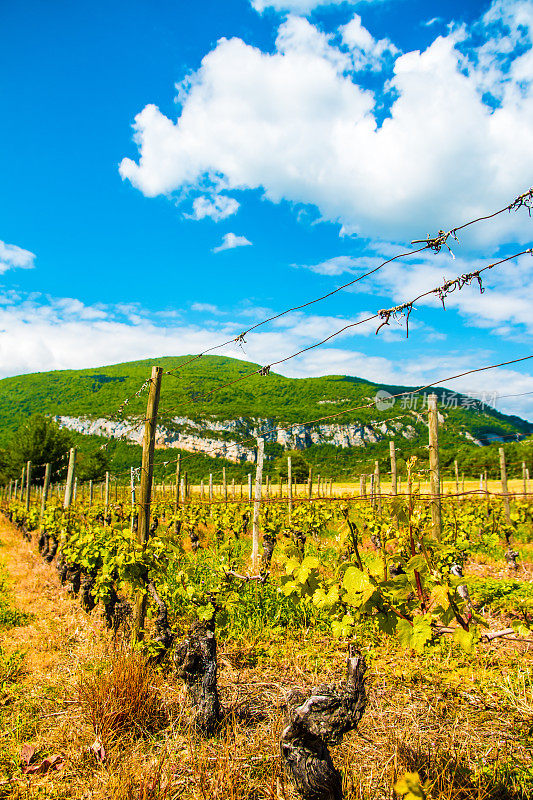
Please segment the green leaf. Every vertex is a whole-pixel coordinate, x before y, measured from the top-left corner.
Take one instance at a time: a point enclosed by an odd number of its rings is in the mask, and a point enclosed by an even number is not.
[[[407,772],[395,783],[394,788],[395,792],[403,796],[404,800],[425,800],[428,787],[428,782],[422,784],[419,774],[416,772],[411,773]]]
[[[458,627],[455,631],[453,637],[455,642],[457,642],[465,652],[470,653],[473,651],[474,633],[474,628],[469,631],[465,631],[462,627]]]
[[[350,615],[344,615],[341,621],[335,620],[332,621],[332,631],[334,636],[338,638],[346,638],[350,636],[353,628],[354,620]]]

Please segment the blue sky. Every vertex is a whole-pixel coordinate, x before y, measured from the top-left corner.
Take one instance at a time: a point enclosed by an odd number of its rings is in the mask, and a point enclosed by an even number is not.
[[[309,0],[212,0],[208,2],[4,2],[2,6],[0,165],[0,376],[60,368],[82,368],[133,359],[194,352],[236,334],[264,316],[323,294],[405,248],[410,241],[504,206],[533,184],[533,54],[533,3],[528,0],[477,2],[392,0],[334,3]],[[533,259],[529,256],[487,273],[484,295],[473,286],[451,296],[445,313],[436,299],[421,302],[411,316],[409,339],[398,325],[375,334],[375,326],[363,325],[284,365],[283,373],[294,376],[345,373],[386,382],[418,384],[487,364],[533,354],[533,316],[530,311]],[[407,300],[447,279],[530,246],[533,222],[523,210],[474,227],[448,252],[395,263],[345,292],[250,335],[243,351],[232,347],[223,352],[267,364],[325,337],[345,324]],[[450,388],[499,398],[498,408],[533,418],[533,370],[527,363],[450,382]]]

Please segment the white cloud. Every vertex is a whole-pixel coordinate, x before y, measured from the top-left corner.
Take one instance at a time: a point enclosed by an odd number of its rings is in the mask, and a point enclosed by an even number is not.
[[[233,338],[248,326],[252,308],[236,311],[231,322],[206,322],[196,325],[177,321],[170,316],[166,323],[159,314],[151,314],[137,305],[89,306],[74,298],[46,298],[34,295],[25,298],[7,292],[0,300],[0,377],[58,369],[83,369],[131,360],[197,353],[219,342]],[[475,350],[417,355],[400,359],[371,355],[357,350],[343,349],[334,345],[312,350],[273,369],[292,378],[334,374],[354,375],[373,381],[403,385],[419,385],[472,368],[500,360],[493,352]],[[242,348],[233,343],[216,353],[264,364],[268,364],[316,341],[317,337],[327,335],[344,322],[336,317],[306,316],[298,312],[278,321],[274,327],[250,334]],[[506,368],[477,374],[445,384],[458,391],[487,392],[505,395],[533,391],[533,375]],[[504,411],[532,417],[530,397],[503,398],[497,407]],[[364,338],[376,328],[359,326],[351,332]],[[262,317],[268,309],[257,309]]]
[[[350,5],[354,5],[361,0],[250,0],[252,7],[261,14],[268,8],[278,11],[287,11],[292,13],[305,15],[309,14],[317,8],[327,6]]]
[[[16,268],[29,269],[34,268],[36,256],[32,253],[17,246],[12,244],[8,244],[0,240],[0,274],[4,274],[7,270]]]
[[[245,237],[236,235],[230,232],[224,235],[221,244],[213,249],[213,252],[216,253],[221,252],[226,250],[244,246],[249,246],[253,244]]]
[[[199,302],[196,302],[191,305],[191,310],[201,313],[207,313],[213,315],[221,315],[224,313],[217,306],[212,304]]]
[[[240,204],[234,198],[223,195],[214,195],[213,197],[201,196],[197,197],[193,202],[193,213],[190,218],[198,220],[208,217],[217,222],[226,218],[237,212]]]
[[[276,203],[283,200],[316,206],[322,218],[342,224],[344,233],[361,233],[364,237],[406,240],[442,227],[447,229],[480,214],[503,206],[533,182],[533,150],[530,145],[533,122],[533,104],[530,2],[493,3],[491,12],[473,27],[480,45],[474,47],[465,28],[437,37],[427,49],[394,56],[386,96],[394,98],[381,125],[383,96],[365,89],[354,66],[362,62],[379,67],[392,60],[391,45],[375,40],[356,17],[344,30],[344,42],[327,35],[306,20],[290,17],[279,26],[276,50],[268,54],[237,39],[223,39],[204,57],[201,67],[180,89],[181,114],[176,123],[163,115],[155,105],[147,105],[135,119],[135,139],[139,148],[139,162],[123,158],[119,173],[148,196],[202,188],[209,181],[220,191],[262,189],[266,198]],[[479,226],[480,236],[529,238],[529,220],[521,213],[502,216],[497,223]],[[504,33],[514,9],[520,16],[511,36]],[[487,100],[487,90],[497,99],[496,107]]]
[[[392,56],[398,54],[399,50],[387,39],[376,40],[362,24],[361,17],[355,14],[350,22],[340,28],[342,39],[351,52],[354,70],[360,70],[369,67],[379,70],[386,56]]]

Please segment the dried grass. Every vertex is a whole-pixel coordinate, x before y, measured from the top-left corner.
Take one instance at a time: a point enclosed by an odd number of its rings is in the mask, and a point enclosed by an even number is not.
[[[121,648],[111,652],[107,661],[102,663],[94,672],[81,674],[76,687],[78,703],[85,720],[90,723],[97,737],[106,745],[111,743],[115,738],[130,732],[140,735],[157,730],[167,724],[168,719],[159,688],[159,677],[155,670],[141,653]]]

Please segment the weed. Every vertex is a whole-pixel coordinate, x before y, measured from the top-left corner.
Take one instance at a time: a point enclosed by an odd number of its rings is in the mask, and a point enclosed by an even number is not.
[[[78,703],[84,717],[92,726],[96,735],[107,744],[117,737],[127,732],[132,732],[138,735],[161,728],[168,721],[158,686],[158,675],[142,654],[118,649],[111,653],[108,661],[101,663],[93,673],[80,675],[77,685]]]

